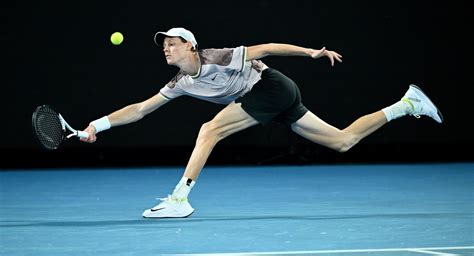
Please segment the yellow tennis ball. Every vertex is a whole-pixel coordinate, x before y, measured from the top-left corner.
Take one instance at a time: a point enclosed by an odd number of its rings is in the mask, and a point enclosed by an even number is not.
[[[120,45],[123,41],[124,37],[123,37],[122,33],[118,32],[114,32],[111,36],[110,39],[112,43],[112,44],[116,45]]]

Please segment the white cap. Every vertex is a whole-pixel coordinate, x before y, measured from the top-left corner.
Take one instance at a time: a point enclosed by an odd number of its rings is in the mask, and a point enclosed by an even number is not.
[[[187,41],[189,41],[192,43],[193,47],[197,47],[197,42],[193,34],[193,33],[186,29],[179,27],[177,28],[172,28],[166,32],[157,32],[154,37],[154,40],[157,45],[162,46],[164,41],[165,36],[166,37],[180,37]]]

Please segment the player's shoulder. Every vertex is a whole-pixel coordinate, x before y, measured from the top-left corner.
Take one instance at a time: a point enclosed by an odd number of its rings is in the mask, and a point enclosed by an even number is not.
[[[178,72],[171,80],[166,86],[168,86],[170,88],[174,88],[179,81],[184,77],[187,75],[184,71],[180,69]]]
[[[237,48],[207,48],[209,49],[205,49],[199,50],[199,54],[202,66],[203,65],[210,64],[221,65],[225,66],[229,65],[232,60],[234,53]]]

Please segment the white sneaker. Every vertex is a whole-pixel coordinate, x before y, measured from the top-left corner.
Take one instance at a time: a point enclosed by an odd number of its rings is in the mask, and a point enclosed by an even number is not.
[[[145,210],[142,214],[144,218],[184,218],[190,216],[194,211],[194,210],[189,203],[187,199],[178,199],[174,198],[170,195],[167,196],[169,197],[160,199],[162,202],[150,209]]]
[[[412,110],[409,114],[414,116],[419,119],[421,115],[429,116],[439,123],[443,123],[443,117],[441,113],[431,100],[428,98],[420,88],[413,84],[411,84],[408,90],[402,99],[402,101],[406,102],[411,106]]]

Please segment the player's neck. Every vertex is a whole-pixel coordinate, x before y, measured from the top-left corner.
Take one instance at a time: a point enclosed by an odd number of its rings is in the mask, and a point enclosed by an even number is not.
[[[197,52],[192,52],[188,59],[187,57],[180,66],[180,69],[184,71],[187,74],[194,76],[198,74],[200,67],[200,63],[199,54],[198,56]]]

